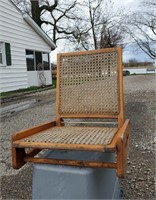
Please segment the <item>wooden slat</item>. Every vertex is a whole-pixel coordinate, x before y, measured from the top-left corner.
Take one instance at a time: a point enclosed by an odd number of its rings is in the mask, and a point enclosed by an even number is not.
[[[73,54],[73,56],[77,55],[81,55],[94,54],[104,52],[111,52],[118,51],[119,47],[114,47],[116,48],[108,48],[93,50],[86,51],[72,52],[61,53],[57,54],[60,56],[64,55],[65,56],[72,56]]]
[[[118,116],[116,115],[111,114],[113,115],[105,115],[104,113],[104,115],[86,114],[88,115],[84,114],[79,114],[73,115],[75,114],[70,114],[68,115],[64,114],[59,116],[62,118],[101,118],[114,119],[118,119]]]
[[[71,121],[69,122],[61,122],[61,124],[65,124],[63,123],[70,124],[103,124],[103,125],[107,124],[114,125],[119,123],[117,122],[115,122],[111,121],[113,122],[109,122],[101,121],[102,122],[96,121],[98,122],[94,121]]]
[[[41,149],[33,149],[29,151],[25,154],[29,155],[29,157],[33,157],[39,153],[39,152],[43,150]]]
[[[52,159],[38,158],[34,158],[26,157],[24,160],[25,162],[40,163],[48,164],[59,165],[77,166],[80,167],[86,167],[103,168],[117,168],[117,167],[116,163],[100,162],[87,161],[73,160],[68,160],[56,159]]]
[[[104,145],[88,145],[84,144],[86,145],[80,144],[69,144],[57,143],[53,143],[37,142],[22,142],[18,140],[13,142],[13,147],[20,148],[28,148],[45,149],[61,149],[65,150],[63,149],[74,150],[82,150],[91,151],[104,152]]]

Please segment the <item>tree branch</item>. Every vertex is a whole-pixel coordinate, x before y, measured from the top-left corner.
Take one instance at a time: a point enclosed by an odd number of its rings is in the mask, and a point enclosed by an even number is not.
[[[58,21],[65,16],[65,17],[70,18],[66,15],[68,11],[69,12],[72,8],[74,8],[76,4],[76,0],[75,0],[73,4],[63,12],[62,10],[62,12],[63,14],[55,20]],[[61,11],[58,9],[57,9],[57,10]]]
[[[50,5],[42,5],[40,8],[40,12],[42,12],[44,10],[51,12],[58,6],[58,0],[55,0],[53,5],[49,6]]]

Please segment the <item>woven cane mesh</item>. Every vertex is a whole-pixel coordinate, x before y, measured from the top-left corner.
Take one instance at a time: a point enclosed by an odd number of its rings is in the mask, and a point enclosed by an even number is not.
[[[104,52],[89,54],[80,54],[82,55],[77,54],[73,55],[61,54],[60,61],[60,83],[59,110],[59,114],[69,114],[67,115],[74,114],[95,114],[99,115],[104,114],[119,114],[118,89],[118,66],[119,60],[118,55],[119,57],[117,50],[112,52]]]
[[[117,128],[96,127],[95,127],[56,127],[43,131],[42,131],[39,133],[28,137],[19,141],[29,143],[35,142],[54,143],[54,144],[57,143],[62,144],[60,143],[67,144],[86,144],[103,145],[107,145],[112,141],[113,137],[117,131]]]

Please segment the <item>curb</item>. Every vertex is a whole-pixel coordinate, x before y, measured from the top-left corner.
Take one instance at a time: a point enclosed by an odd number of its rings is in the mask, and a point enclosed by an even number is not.
[[[3,118],[9,116],[18,112],[21,111],[25,110],[31,107],[37,102],[36,99],[32,99],[34,100],[31,100],[15,104],[11,105],[1,108],[1,117]]]
[[[46,88],[42,89],[30,91],[23,92],[11,95],[5,96],[6,97],[1,97],[1,104],[9,102],[13,100],[13,99],[16,100],[20,99],[20,98],[30,94],[35,94],[33,93],[41,92],[52,89],[57,89],[55,88]]]

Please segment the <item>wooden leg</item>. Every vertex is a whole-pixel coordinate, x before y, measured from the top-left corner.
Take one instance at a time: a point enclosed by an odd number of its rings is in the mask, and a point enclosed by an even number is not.
[[[17,148],[13,147],[12,150],[12,165],[14,169],[18,169],[20,168],[27,163],[25,160],[26,156],[33,157],[39,153],[39,152],[43,150],[41,149],[33,149],[31,150],[27,153],[25,153],[25,149],[19,148]]]
[[[118,139],[117,150],[117,176],[121,178],[125,177],[124,176],[125,169],[124,162],[124,157],[123,142],[121,138],[119,141]]]
[[[128,150],[130,138],[130,127],[128,127],[126,132],[125,133],[125,137],[121,138],[118,138],[117,143],[117,175],[122,178],[124,177],[125,172],[125,168],[127,161]]]
[[[20,168],[25,164],[27,163],[24,161],[24,157],[26,156],[25,150],[23,149],[13,147],[12,150],[12,165],[14,169],[19,169]]]

